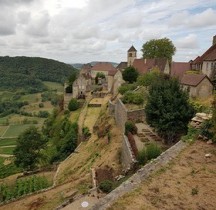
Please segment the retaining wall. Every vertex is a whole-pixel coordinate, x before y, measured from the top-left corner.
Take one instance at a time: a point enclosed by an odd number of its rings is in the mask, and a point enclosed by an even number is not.
[[[127,136],[123,135],[122,147],[121,160],[122,165],[123,169],[123,170],[128,171],[132,168],[133,168],[136,162],[137,162],[132,150],[132,149],[128,140]]]
[[[141,182],[148,178],[150,175],[159,170],[159,169],[167,164],[175,157],[185,148],[187,144],[181,141],[180,141],[164,152],[158,157],[149,163],[144,166],[144,167],[140,169],[131,177],[117,188],[103,198],[91,208],[89,209],[92,210],[106,210],[107,208],[112,206],[118,199],[119,198],[125,194],[135,189],[140,186]]]
[[[115,120],[118,126],[119,126],[123,133],[124,133],[125,129],[125,123],[127,120],[127,110],[126,108],[120,99],[118,99],[115,106]]]
[[[110,115],[114,116],[115,114],[115,104],[110,101],[112,100],[109,100],[108,103],[108,110]]]

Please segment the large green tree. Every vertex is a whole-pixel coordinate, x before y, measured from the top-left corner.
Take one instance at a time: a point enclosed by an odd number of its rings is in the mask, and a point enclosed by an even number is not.
[[[42,137],[42,135],[38,130],[36,127],[31,127],[26,130],[19,136],[17,141],[17,145],[14,151],[15,159],[15,164],[25,170],[32,170],[36,168],[39,161],[42,156],[41,151],[41,150],[45,148],[46,144],[46,140]]]
[[[156,129],[160,136],[164,138],[167,143],[174,141],[183,134],[187,133],[187,126],[189,121],[192,117],[194,113],[193,107],[189,104],[188,99],[188,94],[181,89],[178,81],[174,79],[171,79],[166,76],[161,76],[161,79],[151,85],[149,92],[148,102],[145,109],[147,122]]]
[[[139,74],[138,72],[134,67],[130,66],[128,67],[123,71],[122,75],[124,80],[130,83],[136,82],[137,78]]]
[[[175,46],[174,45],[170,39],[166,38],[161,38],[163,39],[153,39],[149,41],[148,41],[144,44],[143,45],[141,50],[143,54],[143,58],[166,58],[170,61],[172,60],[172,56],[175,54],[176,50]]]

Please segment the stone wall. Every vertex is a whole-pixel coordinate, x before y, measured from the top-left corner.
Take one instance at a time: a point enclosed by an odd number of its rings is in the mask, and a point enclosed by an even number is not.
[[[187,144],[181,141],[179,141],[179,142],[164,152],[158,157],[144,166],[144,167],[139,170],[131,177],[126,181],[124,182],[118,187],[110,193],[103,198],[99,200],[99,202],[94,205],[90,210],[105,210],[109,207],[110,207],[121,197],[125,194],[132,191],[133,190],[140,186],[141,182],[145,181],[149,176],[157,171],[163,167],[167,164],[183,150],[187,145]]]
[[[125,123],[127,120],[127,110],[126,108],[120,99],[118,99],[115,106],[115,120],[117,125],[117,127],[118,125],[124,134],[125,128]]]
[[[137,162],[133,153],[132,149],[128,140],[127,136],[123,135],[122,147],[121,154],[121,161],[123,169],[123,170],[128,171],[132,168],[133,168],[136,162]]]
[[[108,105],[108,107],[109,115],[114,116],[115,112],[115,104],[110,101],[112,100],[109,100]]]
[[[123,133],[124,133],[125,127],[125,122],[128,120],[130,120],[136,123],[137,122],[145,122],[145,113],[144,109],[132,110],[127,110],[127,109],[123,103],[120,99],[117,99],[115,106],[110,100],[109,105],[109,111],[112,116],[113,114],[113,109],[115,109],[115,113],[114,111],[115,116],[115,120],[118,126],[119,126]]]

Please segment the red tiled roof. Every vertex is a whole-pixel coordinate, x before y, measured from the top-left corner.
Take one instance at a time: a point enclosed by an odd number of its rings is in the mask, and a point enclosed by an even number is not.
[[[214,48],[209,54],[205,56],[203,60],[208,60],[213,61],[211,60],[216,60],[216,48]]]
[[[132,52],[136,51],[137,53],[137,51],[133,45],[132,45],[128,51],[128,52]]]
[[[202,61],[207,59],[208,60],[212,57],[211,56],[215,57],[216,51],[215,53],[216,48],[216,44],[212,45],[200,58],[198,55],[199,59],[197,60],[196,61],[197,57],[193,62],[193,64],[198,64],[204,62]],[[209,55],[210,57],[208,57]]]
[[[108,75],[112,76],[115,75],[115,74],[117,71],[115,67],[110,63],[106,62],[98,62],[98,63],[94,65],[91,69],[91,70],[96,71],[108,71]]]
[[[171,67],[171,76],[174,77],[179,78],[177,79],[181,80],[183,76],[186,71],[190,70],[190,63],[186,62],[172,62]]]
[[[158,59],[135,59],[133,63],[133,67],[137,69],[140,74],[144,74],[150,71],[153,67],[157,67],[163,72],[167,63],[167,59],[160,58]]]
[[[191,86],[196,86],[206,77],[208,78],[206,75],[202,74],[184,74],[181,80],[181,84]]]

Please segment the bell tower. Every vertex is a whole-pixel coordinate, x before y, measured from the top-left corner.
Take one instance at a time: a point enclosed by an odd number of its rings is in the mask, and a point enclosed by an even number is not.
[[[132,66],[134,61],[135,58],[136,60],[137,52],[137,51],[133,45],[132,45],[128,51],[127,54],[127,66]]]

